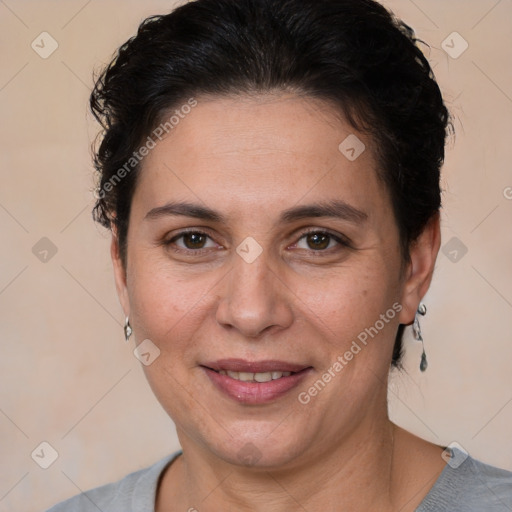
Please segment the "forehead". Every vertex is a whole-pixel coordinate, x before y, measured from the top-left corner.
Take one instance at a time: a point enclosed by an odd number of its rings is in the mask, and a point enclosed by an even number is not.
[[[290,93],[272,94],[268,93],[249,96],[214,97],[210,96],[197,98],[197,105],[186,114],[182,114],[181,119],[173,116],[176,125],[168,132],[167,143],[172,144],[172,139],[178,144],[193,147],[197,152],[188,155],[189,159],[195,156],[226,156],[240,154],[255,157],[273,152],[293,152],[302,156],[311,155],[317,159],[322,152],[327,156],[338,153],[340,143],[346,136],[355,135],[355,129],[344,120],[340,110],[332,104],[309,97],[300,96]],[[367,143],[373,142],[358,134],[359,138],[365,138]]]
[[[378,202],[383,190],[377,179],[372,139],[356,131],[330,103],[291,94],[226,97],[198,97],[196,106],[182,116],[165,137],[159,141],[145,158],[135,195],[151,204],[166,203],[170,196],[219,204],[219,198],[229,198],[233,203],[255,207],[265,204],[274,208],[281,204],[299,202],[303,196],[309,198],[347,196],[356,202],[373,197]]]

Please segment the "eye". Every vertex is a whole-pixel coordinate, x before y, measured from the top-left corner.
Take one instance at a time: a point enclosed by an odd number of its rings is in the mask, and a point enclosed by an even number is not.
[[[317,251],[321,252],[338,246],[348,246],[348,242],[341,237],[324,231],[309,231],[311,232],[304,233],[293,247],[296,248]]]
[[[199,231],[186,231],[188,232],[183,232],[173,237],[173,238],[166,242],[166,245],[173,245],[182,250],[195,251],[217,247],[217,246],[207,234]]]

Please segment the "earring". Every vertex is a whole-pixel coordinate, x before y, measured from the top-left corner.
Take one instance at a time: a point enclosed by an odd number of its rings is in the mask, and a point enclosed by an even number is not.
[[[132,329],[129,322],[129,318],[127,317],[125,318],[124,333],[126,342],[128,342],[130,337],[132,333]]]
[[[420,303],[416,312],[412,328],[413,328],[413,332],[415,340],[421,342],[423,349],[421,357],[420,365],[420,369],[423,373],[427,369],[428,365],[424,345],[424,341],[422,337],[421,329],[418,315],[425,316],[427,309],[424,303]]]

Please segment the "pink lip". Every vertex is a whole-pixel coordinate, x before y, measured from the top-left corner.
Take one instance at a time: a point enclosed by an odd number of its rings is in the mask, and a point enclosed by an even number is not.
[[[252,405],[269,403],[281,397],[299,385],[299,384],[313,368],[279,361],[268,361],[250,362],[242,360],[230,359],[207,364],[201,366],[216,388],[232,399],[243,404]],[[296,372],[289,376],[263,383],[239,381],[228,376],[220,374],[213,370],[222,370],[220,369],[233,371],[253,373],[260,373],[274,371],[285,371]]]

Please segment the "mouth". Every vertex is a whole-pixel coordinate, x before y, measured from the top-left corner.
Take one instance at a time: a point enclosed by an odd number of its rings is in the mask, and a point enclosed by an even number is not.
[[[238,372],[227,370],[220,370],[216,372],[222,375],[226,375],[233,379],[245,382],[257,382],[262,383],[287,377],[296,372],[283,371],[261,372],[256,373],[248,372]]]
[[[248,361],[241,359],[225,359],[207,363],[202,366],[222,375],[228,376],[233,379],[245,382],[257,382],[262,383],[280,379],[284,377],[288,377],[309,368],[310,366],[278,360]]]
[[[258,361],[254,362],[238,359],[226,359],[206,363],[201,366],[217,389],[232,399],[244,404],[262,404],[276,400],[289,392],[298,385],[313,368],[306,365],[274,360]]]

